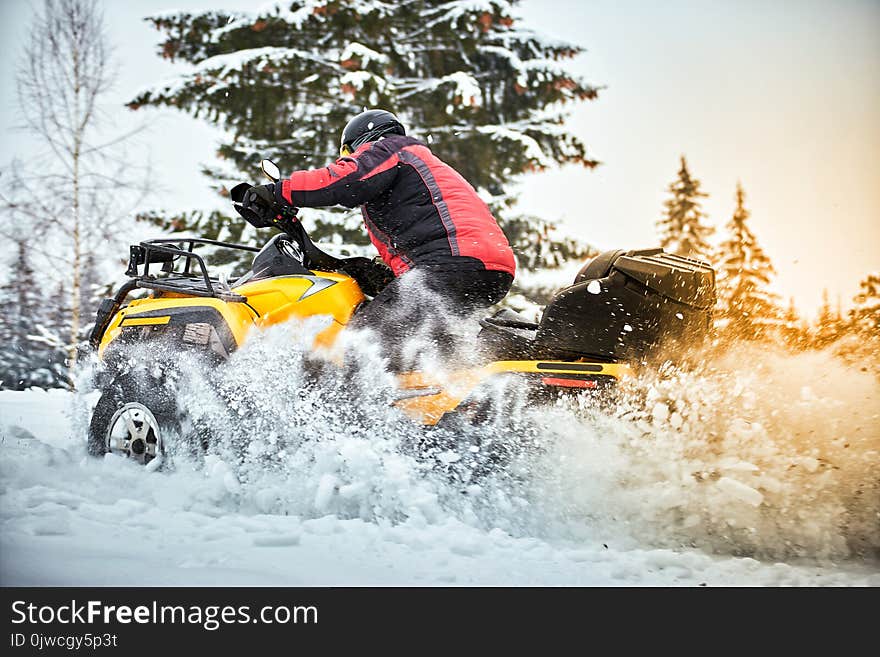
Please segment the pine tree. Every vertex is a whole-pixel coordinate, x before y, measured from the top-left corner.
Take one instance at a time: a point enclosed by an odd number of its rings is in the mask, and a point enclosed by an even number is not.
[[[139,213],[136,217],[138,221],[156,226],[163,234],[184,233],[189,236],[201,237],[234,243],[252,245],[263,245],[257,230],[240,218],[233,220],[221,211],[202,211],[198,210],[176,213],[172,213],[162,210],[151,210]],[[252,259],[252,254],[226,249],[209,248],[200,248],[199,253],[216,272],[219,267],[225,267],[224,272],[229,279],[246,273]]]
[[[347,120],[365,107],[383,107],[396,112],[414,135],[428,142],[437,155],[457,169],[487,200],[505,224],[503,211],[516,201],[507,190],[520,174],[558,164],[596,165],[581,141],[563,128],[567,102],[596,98],[597,89],[571,75],[560,63],[582,51],[576,45],[546,40],[518,25],[513,15],[514,2],[467,3],[414,0],[403,3],[365,3],[359,0],[295,0],[254,12],[168,13],[147,18],[165,36],[159,51],[166,59],[192,64],[192,70],[173,81],[147,89],[135,96],[129,107],[172,106],[212,122],[233,135],[217,149],[225,164],[204,169],[222,193],[239,180],[254,180],[260,158],[274,159],[284,171],[322,166],[337,153],[340,130]],[[369,244],[356,215],[350,211],[303,211],[313,237],[353,246]],[[158,216],[159,222],[176,223],[193,232],[217,229],[214,220],[240,222],[239,218]],[[540,224],[532,229],[537,235],[544,229]]]
[[[855,332],[866,337],[880,338],[880,273],[872,273],[861,281],[859,292],[854,298],[854,306],[850,312],[850,323]]]
[[[506,305],[526,314],[538,316],[542,307],[550,301],[565,281],[560,280],[559,274],[548,270],[557,270],[574,261],[578,267],[586,260],[598,254],[596,249],[580,241],[564,235],[555,224],[533,216],[519,216],[505,222],[505,231],[519,264],[519,272],[510,294],[505,301]]]
[[[736,206],[731,219],[726,226],[727,237],[719,246],[715,260],[718,283],[719,310],[717,323],[726,336],[747,339],[768,339],[780,322],[775,297],[767,288],[775,271],[769,258],[760,246],[747,224],[750,213],[745,207],[745,195],[742,185],[738,182],[736,193]]]
[[[832,309],[829,299],[829,294],[827,289],[823,289],[822,301],[812,333],[812,344],[814,348],[821,349],[835,342],[842,336],[845,331],[845,324],[838,304],[837,310]]]
[[[4,320],[0,326],[0,389],[22,390],[33,386],[45,388],[67,386],[65,358],[66,346],[49,324],[49,318],[40,287],[31,264],[30,247],[26,239],[22,238],[15,241],[15,257],[10,265],[6,282],[0,288],[0,301],[5,309]]]
[[[48,308],[46,316],[46,325],[49,330],[59,335],[69,335],[70,330],[69,326],[70,316],[70,311],[69,307],[70,297],[66,283],[63,279],[55,286],[55,290],[48,300]]]
[[[0,302],[9,310],[5,314],[5,320],[0,326],[0,369],[2,373],[0,388],[21,390],[29,386],[29,374],[33,358],[28,348],[27,329],[28,316],[33,314],[37,309],[33,302],[32,291],[26,284],[26,280],[33,283],[33,272],[29,263],[25,244],[22,240],[16,244],[16,257],[9,269],[7,282],[0,288]]]
[[[527,270],[544,269],[555,269],[572,260],[582,261],[597,254],[595,249],[576,239],[559,234],[558,227],[554,224],[534,216],[518,216],[506,222],[505,232],[521,266]]]
[[[706,216],[701,207],[700,199],[709,196],[700,189],[700,181],[692,177],[685,158],[682,154],[677,180],[669,185],[667,190],[672,196],[664,202],[665,214],[657,223],[661,246],[667,251],[688,257],[705,258],[711,252],[707,239],[713,233],[713,228],[701,222]]]
[[[808,327],[806,323],[800,316],[796,308],[793,297],[789,299],[789,304],[782,317],[782,322],[779,327],[780,337],[784,346],[793,350],[800,350],[805,348],[809,344],[808,333]]]
[[[872,372],[880,380],[880,273],[872,273],[861,281],[859,291],[853,298],[853,307],[849,312],[847,321],[840,324],[842,333],[834,343],[834,353],[862,372]]]

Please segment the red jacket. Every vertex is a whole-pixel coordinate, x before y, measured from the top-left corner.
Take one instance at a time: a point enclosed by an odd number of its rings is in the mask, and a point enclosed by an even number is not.
[[[488,208],[471,185],[451,167],[440,160],[422,143],[410,137],[393,135],[361,146],[354,153],[320,169],[296,171],[277,188],[286,201],[297,207],[319,207],[339,204],[349,207],[361,206],[364,221],[371,240],[386,263],[399,275],[416,266],[449,270],[485,269],[515,274],[515,260],[508,241]]]

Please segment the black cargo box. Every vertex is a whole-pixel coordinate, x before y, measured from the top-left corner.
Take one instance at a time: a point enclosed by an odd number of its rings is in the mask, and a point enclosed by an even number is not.
[[[597,256],[582,269],[573,285],[560,291],[546,308],[536,332],[534,345],[538,353],[620,360],[645,359],[665,352],[667,347],[696,344],[707,336],[712,323],[712,311],[716,300],[714,271],[708,263],[664,252],[660,249],[625,251],[610,251]]]

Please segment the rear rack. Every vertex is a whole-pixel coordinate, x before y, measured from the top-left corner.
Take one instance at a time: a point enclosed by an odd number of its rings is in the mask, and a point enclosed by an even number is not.
[[[130,256],[126,275],[134,279],[136,287],[181,293],[193,296],[210,297],[232,302],[246,302],[246,298],[227,290],[219,289],[220,279],[211,279],[203,257],[193,252],[196,245],[206,245],[252,252],[259,252],[259,248],[251,246],[200,238],[172,238],[148,240],[130,246]],[[154,263],[162,263],[162,272],[178,274],[161,278],[150,275],[150,266]],[[183,271],[174,273],[173,264],[176,259],[182,257],[186,261]],[[139,274],[138,265],[144,265],[144,274]],[[199,271],[193,271],[195,262]]]

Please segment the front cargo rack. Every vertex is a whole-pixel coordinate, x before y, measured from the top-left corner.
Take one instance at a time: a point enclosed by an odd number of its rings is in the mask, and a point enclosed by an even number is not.
[[[246,302],[246,298],[233,292],[221,281],[210,277],[203,257],[193,251],[197,244],[258,253],[260,248],[251,246],[201,238],[172,238],[148,240],[130,246],[130,255],[126,275],[134,279],[134,286],[141,288],[180,293],[193,296],[218,298],[225,301],[236,302]],[[171,275],[159,278],[150,274],[150,264],[162,264],[162,271]],[[183,271],[174,272],[174,262],[180,258],[186,259]],[[138,269],[141,264],[145,267],[141,275]]]

